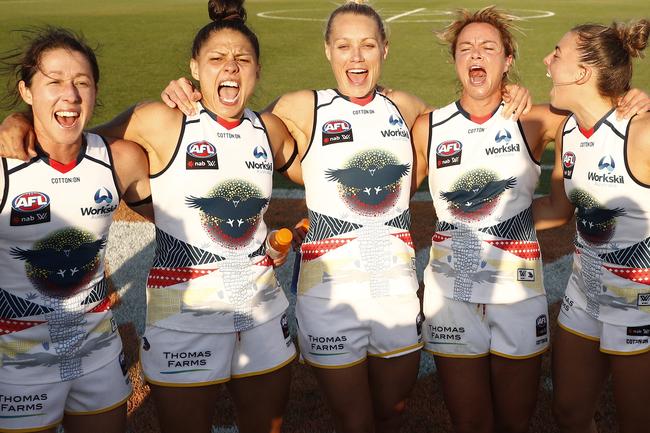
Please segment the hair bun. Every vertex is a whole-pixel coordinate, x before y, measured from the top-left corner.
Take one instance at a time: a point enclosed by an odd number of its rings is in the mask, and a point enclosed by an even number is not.
[[[228,20],[245,22],[247,16],[245,8],[243,6],[244,0],[208,0],[208,13],[211,20],[216,21],[228,21]]]
[[[650,22],[646,19],[642,19],[637,21],[633,21],[629,23],[614,23],[613,26],[622,42],[631,57],[643,57],[643,52],[647,46],[650,33]]]

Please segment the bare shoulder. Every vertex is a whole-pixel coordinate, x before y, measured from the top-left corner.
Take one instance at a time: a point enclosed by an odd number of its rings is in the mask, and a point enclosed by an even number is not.
[[[138,119],[140,121],[146,123],[142,126],[149,126],[149,125],[158,127],[172,121],[174,126],[183,118],[183,113],[179,110],[170,108],[164,103],[157,101],[144,101],[137,104],[134,108],[134,114]]]
[[[131,141],[123,139],[114,139],[109,140],[109,144],[114,163],[119,166],[124,167],[134,167],[141,164],[148,165],[146,155],[141,146]]]
[[[630,126],[630,132],[631,136],[630,138],[635,146],[642,146],[643,148],[650,149],[650,112],[646,112],[636,116],[632,118]]]
[[[425,102],[418,97],[410,93],[403,91],[390,89],[392,90],[385,90],[383,94],[392,101],[393,101],[400,111],[410,129],[411,128],[419,116],[432,111],[432,108],[428,106]]]
[[[310,90],[300,90],[298,91],[290,92],[282,95],[275,101],[271,105],[267,110],[279,115],[281,117],[286,114],[290,113],[294,115],[298,114],[307,109],[312,110],[315,102],[314,92]]]

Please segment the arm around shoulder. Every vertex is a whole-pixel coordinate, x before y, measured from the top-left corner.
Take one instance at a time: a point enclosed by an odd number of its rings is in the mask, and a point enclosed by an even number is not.
[[[412,190],[412,194],[416,191],[428,173],[429,166],[428,157],[430,137],[431,133],[430,118],[430,114],[426,113],[419,116],[415,122],[411,131],[411,135],[414,154],[414,172]]]
[[[114,169],[118,185],[123,199],[129,207],[149,220],[153,220],[153,210],[151,204],[151,193],[149,179],[149,165],[147,157],[142,148],[133,142],[121,139],[116,139],[110,143],[110,147],[113,158]]]
[[[297,143],[281,119],[273,113],[267,111],[260,114],[264,123],[270,140],[270,144],[273,152],[275,169],[280,173],[297,183],[302,184],[302,180]]]

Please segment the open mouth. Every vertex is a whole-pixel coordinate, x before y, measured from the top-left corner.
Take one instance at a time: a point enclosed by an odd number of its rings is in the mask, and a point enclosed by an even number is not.
[[[81,113],[74,111],[55,111],[55,117],[60,126],[65,128],[69,128],[74,127],[78,120]]]
[[[470,83],[475,86],[479,86],[484,84],[487,78],[487,74],[486,70],[482,67],[477,65],[470,66],[469,75]]]
[[[226,105],[232,105],[236,103],[238,99],[240,90],[239,84],[234,81],[222,81],[218,86],[218,92],[219,98],[222,103]]]
[[[351,83],[355,85],[360,85],[364,83],[368,75],[368,69],[351,69],[346,71],[346,74]]]

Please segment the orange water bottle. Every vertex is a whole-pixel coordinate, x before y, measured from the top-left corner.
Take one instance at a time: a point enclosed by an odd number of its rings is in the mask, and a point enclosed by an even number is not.
[[[274,260],[277,259],[289,251],[293,237],[293,233],[288,228],[283,228],[271,231],[267,237],[266,244],[266,252],[269,257]]]
[[[301,251],[299,247],[296,251],[294,262],[292,277],[291,286],[291,293],[297,293],[297,288],[299,276],[301,260]],[[305,232],[309,230],[310,222],[308,218],[303,218],[296,226],[296,230],[304,230]]]

